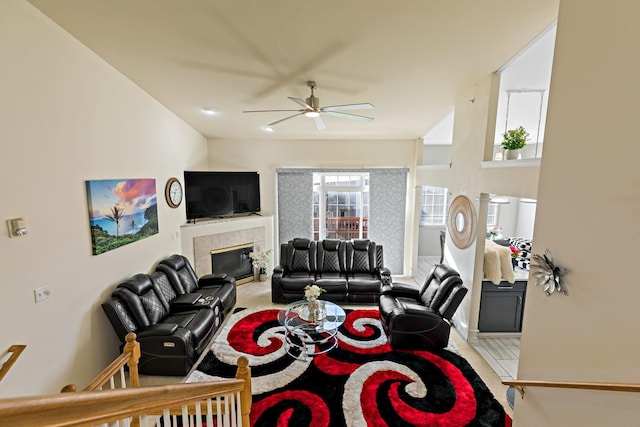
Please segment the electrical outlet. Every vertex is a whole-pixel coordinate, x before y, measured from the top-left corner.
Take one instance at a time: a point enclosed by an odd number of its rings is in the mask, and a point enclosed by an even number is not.
[[[51,294],[49,287],[45,285],[46,286],[39,287],[41,288],[34,289],[34,293],[35,301],[36,303],[40,302],[49,298]]]

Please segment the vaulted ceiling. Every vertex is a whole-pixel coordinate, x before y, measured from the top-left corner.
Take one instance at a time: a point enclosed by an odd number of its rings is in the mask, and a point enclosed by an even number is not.
[[[174,113],[208,138],[237,139],[283,138],[288,139],[412,139],[420,137],[451,110],[457,98],[473,91],[476,83],[502,66],[556,19],[559,0],[404,0],[396,2],[385,0],[327,0],[320,2],[297,0],[248,1],[180,0],[28,0],[37,8]],[[273,133],[264,132],[264,125],[291,115],[295,112],[243,113],[244,110],[279,109],[297,110],[299,106],[286,97],[308,98],[308,80],[317,81],[316,95],[322,106],[369,102],[376,108],[349,112],[375,118],[369,123],[322,115],[327,128],[319,131],[311,119],[301,116],[279,123]],[[204,115],[202,107],[214,108],[216,115]]]

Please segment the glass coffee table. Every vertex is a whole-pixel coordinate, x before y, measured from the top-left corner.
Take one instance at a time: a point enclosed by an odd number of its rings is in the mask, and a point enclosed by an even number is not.
[[[286,309],[279,312],[278,319],[285,329],[285,340],[287,353],[296,359],[303,360],[328,352],[338,346],[337,330],[344,322],[346,315],[343,309],[333,302],[319,300],[321,316],[317,319],[310,319],[307,301],[297,301],[289,305]]]

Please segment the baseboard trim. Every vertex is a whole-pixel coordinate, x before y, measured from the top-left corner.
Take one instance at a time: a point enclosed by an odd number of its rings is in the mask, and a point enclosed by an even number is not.
[[[482,338],[519,338],[521,337],[521,333],[515,332],[479,332],[476,337],[479,339]]]

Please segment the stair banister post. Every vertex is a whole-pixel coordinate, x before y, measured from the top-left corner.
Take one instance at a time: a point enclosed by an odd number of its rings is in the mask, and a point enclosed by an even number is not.
[[[73,392],[77,392],[77,386],[74,384],[68,384],[61,389],[61,393]]]
[[[139,377],[138,370],[138,364],[141,354],[139,341],[138,343],[136,339],[137,337],[135,333],[131,332],[125,336],[126,343],[123,349],[123,353],[128,353],[131,355],[127,364],[129,368],[129,375],[132,387],[140,387]]]
[[[137,337],[135,333],[131,332],[124,337],[126,342],[123,348],[123,353],[129,353],[130,355],[128,362],[130,383],[131,387],[138,388],[140,385],[138,370],[138,364],[141,354],[139,342],[136,339]],[[139,417],[133,417],[130,426],[133,427],[139,427],[140,425]]]
[[[252,400],[251,373],[251,368],[248,367],[249,362],[247,358],[243,356],[238,358],[237,363],[238,369],[237,369],[235,378],[238,379],[244,380],[244,387],[240,394],[241,396],[240,401],[241,405],[242,425],[247,427],[250,426],[250,419],[249,415],[251,410]]]

